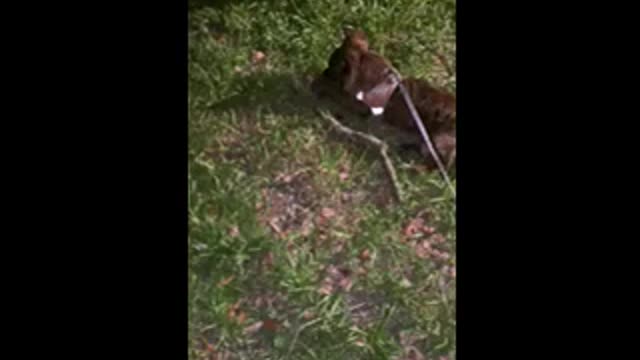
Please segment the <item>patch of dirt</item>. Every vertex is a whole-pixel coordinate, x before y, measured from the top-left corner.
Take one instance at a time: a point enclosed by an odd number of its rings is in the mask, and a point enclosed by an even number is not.
[[[318,291],[324,295],[331,295],[337,292],[349,292],[353,284],[353,274],[352,270],[346,267],[337,267],[333,265],[329,265],[325,271],[325,276]]]
[[[349,293],[345,298],[345,299],[349,307],[351,320],[355,326],[364,329],[368,328],[377,320],[379,320],[382,315],[382,307],[387,301],[383,293],[371,291],[360,290]]]
[[[315,191],[311,176],[307,172],[299,171],[295,173],[278,176],[270,186],[262,190],[262,200],[257,206],[260,213],[259,218],[262,223],[267,226],[278,236],[283,237],[290,233],[301,233],[304,235],[309,235],[313,227],[313,208],[315,204]]]
[[[309,168],[302,168],[291,172],[286,172],[276,176],[272,183],[262,190],[261,199],[257,206],[260,222],[278,236],[283,238],[291,234],[300,234],[304,236],[308,236],[315,231],[314,240],[317,246],[324,244],[326,240],[334,238],[334,231],[348,232],[356,226],[360,218],[357,210],[359,205],[369,200],[367,191],[349,189],[341,191],[335,191],[331,189],[324,189],[315,183],[313,177],[313,171]],[[344,171],[338,175],[342,177],[346,176]],[[333,243],[336,247],[340,244]]]

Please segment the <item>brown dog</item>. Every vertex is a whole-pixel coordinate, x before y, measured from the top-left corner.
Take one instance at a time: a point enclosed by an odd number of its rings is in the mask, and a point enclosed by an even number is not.
[[[345,104],[352,110],[361,115],[380,115],[383,122],[408,136],[408,145],[422,144],[421,148],[425,156],[429,154],[422,141],[416,125],[399,89],[397,79],[392,73],[390,62],[369,50],[368,39],[363,31],[346,29],[342,45],[331,54],[327,69],[312,83],[312,91],[319,96],[329,96],[340,103]],[[423,123],[431,137],[434,146],[448,169],[455,163],[456,149],[455,125],[456,119],[456,99],[451,93],[433,87],[424,79],[407,78],[402,83],[413,102]],[[436,165],[430,157],[429,162],[430,167]]]

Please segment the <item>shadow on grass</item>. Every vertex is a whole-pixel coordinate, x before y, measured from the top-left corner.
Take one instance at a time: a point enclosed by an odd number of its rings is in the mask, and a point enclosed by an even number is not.
[[[368,110],[363,104],[353,100],[349,100],[341,94],[336,94],[335,84],[323,82],[316,82],[312,92],[312,82],[317,78],[319,71],[308,70],[299,75],[291,74],[275,74],[262,71],[245,74],[238,74],[235,81],[235,88],[241,90],[238,94],[224,99],[210,106],[208,111],[217,112],[223,112],[230,111],[247,114],[267,113],[285,117],[294,116],[311,121],[325,121],[318,116],[317,110],[328,110],[342,123],[356,130],[368,132],[389,143],[397,154],[406,160],[415,160],[420,161],[419,148],[412,145],[404,144],[398,135],[383,125],[373,122],[364,115]],[[362,142],[348,137],[334,130],[330,130],[327,134],[329,142],[345,145],[351,151],[357,152],[367,148],[367,157],[373,160],[379,156],[377,148],[362,143]],[[323,97],[319,98],[313,93],[319,90],[323,93]],[[327,122],[319,126],[328,129],[332,126]],[[253,118],[259,121],[259,117],[251,116]]]
[[[310,76],[297,76],[290,74],[273,74],[266,72],[255,73],[236,76],[235,87],[240,89],[240,93],[213,104],[210,108],[213,112],[234,110],[244,112],[251,112],[259,110],[267,110],[273,114],[287,116],[294,115],[309,114],[316,103],[309,88],[310,82]]]

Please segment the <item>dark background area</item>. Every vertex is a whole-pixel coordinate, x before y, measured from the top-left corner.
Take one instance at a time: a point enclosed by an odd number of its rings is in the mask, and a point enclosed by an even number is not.
[[[7,232],[3,237],[9,286],[4,293],[13,303],[4,308],[16,318],[6,327],[20,357],[63,355],[67,358],[186,358],[186,218],[187,187],[186,36],[187,3],[153,3],[68,6],[30,4],[28,9],[6,10],[5,15],[21,14],[29,19],[12,26],[7,69],[12,75],[4,135],[10,167],[4,173],[14,181],[9,186]],[[482,356],[511,359],[527,354],[541,358],[576,357],[578,350],[611,358],[627,341],[613,320],[631,317],[630,299],[619,294],[627,292],[634,282],[626,281],[632,263],[620,257],[634,237],[621,234],[634,212],[612,203],[619,198],[630,204],[632,186],[623,184],[633,160],[621,158],[632,144],[616,126],[634,119],[622,113],[633,92],[611,91],[616,80],[633,83],[622,68],[627,57],[616,55],[633,43],[619,38],[628,28],[614,34],[590,19],[618,18],[624,11],[564,8],[458,1],[458,99],[459,103],[458,200],[458,350],[462,360]],[[606,141],[605,152],[592,146]],[[611,25],[623,27],[627,22],[620,20]]]

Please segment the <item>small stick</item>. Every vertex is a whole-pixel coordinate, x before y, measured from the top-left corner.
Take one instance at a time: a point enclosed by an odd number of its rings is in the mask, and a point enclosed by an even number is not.
[[[318,111],[321,117],[327,120],[340,132],[352,137],[357,137],[379,148],[380,154],[383,158],[385,167],[391,180],[396,198],[400,204],[403,200],[403,196],[395,169],[388,155],[388,145],[376,137],[375,136],[354,130],[346,126],[341,123],[326,111]]]

